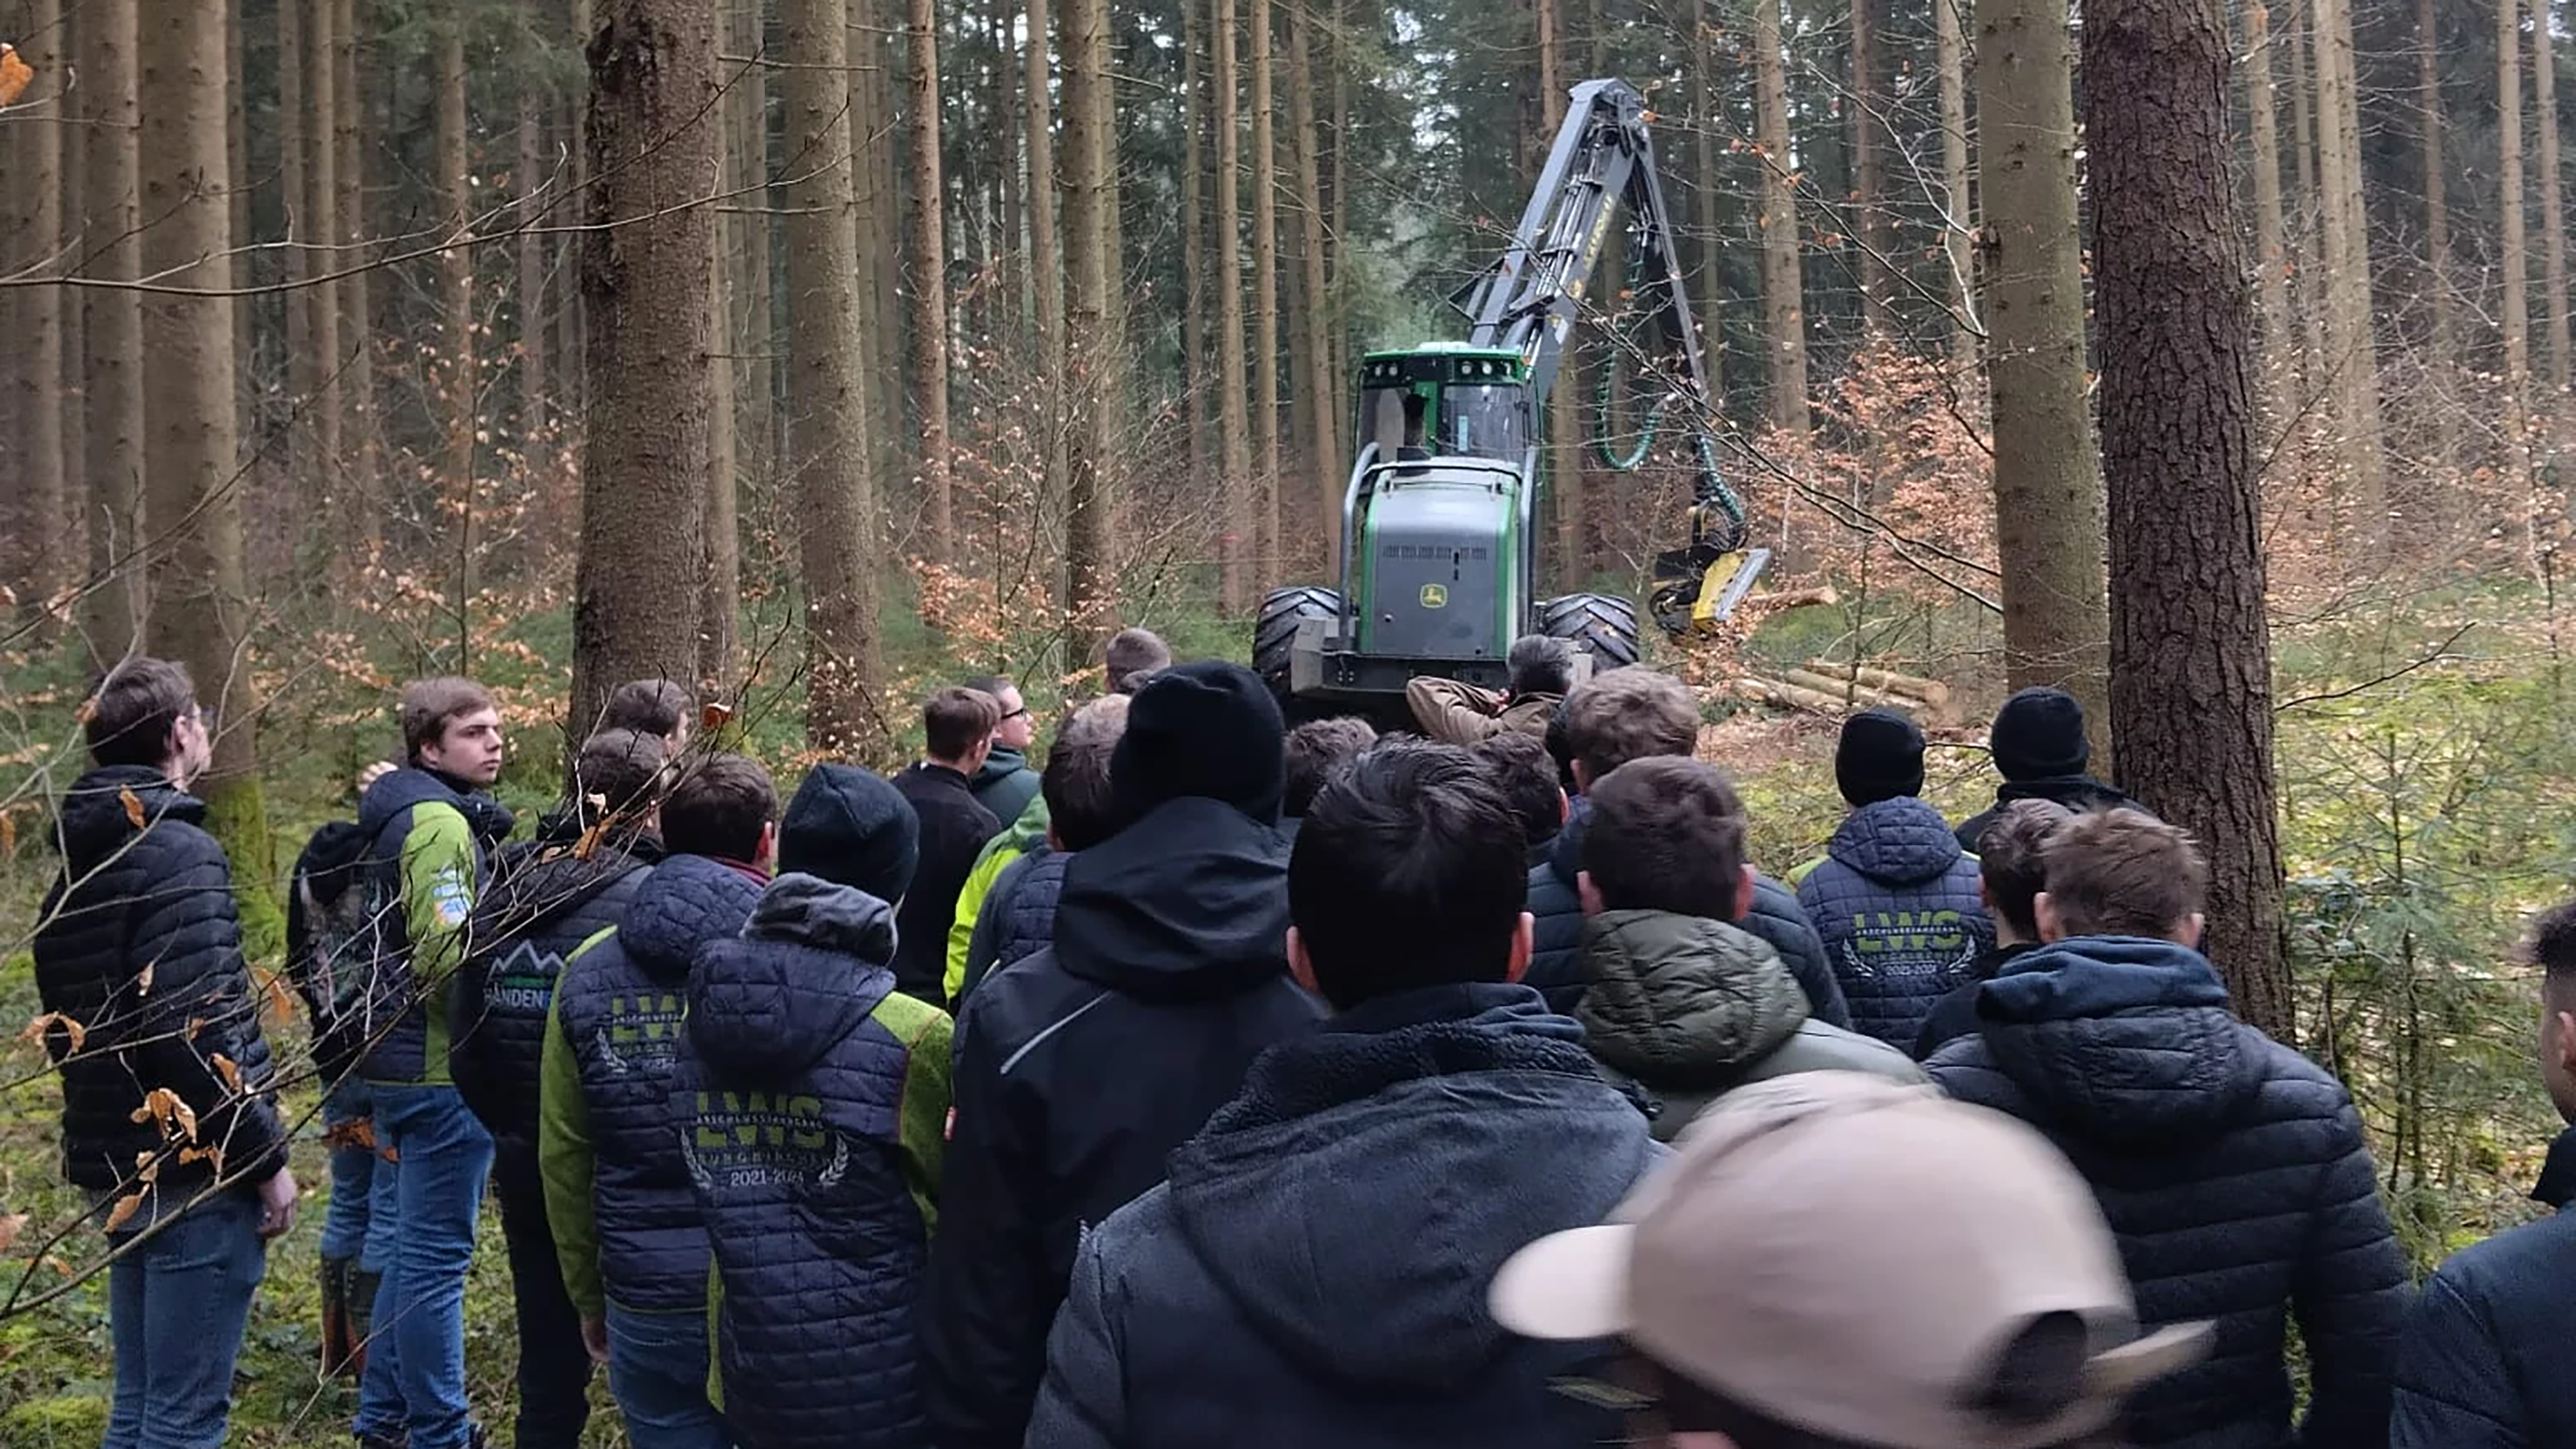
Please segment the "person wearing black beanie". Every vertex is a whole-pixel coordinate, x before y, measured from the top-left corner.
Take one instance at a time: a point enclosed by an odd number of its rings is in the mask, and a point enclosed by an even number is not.
[[[1109,769],[1116,834],[1075,854],[1064,871],[1051,946],[988,975],[961,1004],[945,1189],[921,1314],[923,1396],[933,1441],[948,1449],[1014,1449],[1023,1442],[1045,1368],[1047,1333],[1065,1296],[1081,1232],[1163,1180],[1167,1157],[1239,1091],[1253,1058],[1275,1043],[1311,1030],[1323,1011],[1286,973],[1288,843],[1276,826],[1284,787],[1284,722],[1268,690],[1243,666],[1212,660],[1162,671],[1135,694]]]
[[[1791,873],[1799,896],[1833,963],[1856,1029],[1907,1051],[1932,1007],[1961,983],[1993,933],[1980,898],[1978,864],[1959,844],[1942,815],[1918,796],[1924,780],[1924,736],[1912,720],[1892,710],[1876,707],[1847,719],[1836,750],[1836,782],[1852,809],[1820,858]]]
[[[823,763],[808,774],[791,799],[782,819],[778,848],[780,872],[802,873],[865,892],[891,905],[900,904],[910,886],[918,859],[919,822],[912,806],[890,783],[866,770],[845,764]]]
[[[2082,703],[2063,690],[2035,685],[2015,692],[2000,708],[1990,729],[1989,752],[2002,781],[1994,807],[1963,822],[1955,833],[1962,847],[1974,853],[1985,830],[2003,806],[2019,799],[2046,799],[2078,813],[2096,809],[2139,808],[2137,803],[2112,786],[2089,775],[2090,749]]]

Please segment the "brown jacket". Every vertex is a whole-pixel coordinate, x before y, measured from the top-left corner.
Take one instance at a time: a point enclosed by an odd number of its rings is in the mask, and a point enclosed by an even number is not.
[[[1458,681],[1435,677],[1417,677],[1407,684],[1407,702],[1426,736],[1437,741],[1470,747],[1487,738],[1503,732],[1518,732],[1542,737],[1562,697],[1551,693],[1535,693],[1509,699],[1499,693]]]

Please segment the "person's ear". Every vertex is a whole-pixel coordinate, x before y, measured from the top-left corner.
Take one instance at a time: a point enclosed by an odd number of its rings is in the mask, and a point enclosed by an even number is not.
[[[1978,890],[1981,905],[1985,908],[1990,918],[1998,912],[1990,880],[1980,871]]]
[[[2052,944],[2067,939],[2067,934],[2054,901],[2046,891],[2034,895],[2033,912],[2041,941]]]
[[[2205,936],[2206,913],[2195,911],[2186,920],[2177,936],[2177,943],[2194,950],[2199,949]]]
[[[1318,984],[1312,962],[1298,929],[1292,925],[1288,930],[1285,941],[1285,951],[1292,978],[1299,986],[1310,994],[1321,998],[1323,994]]]
[[[1050,821],[1045,833],[1045,840],[1051,851],[1061,852],[1065,849],[1061,835],[1054,823]]]
[[[1534,916],[1525,910],[1519,917],[1514,931],[1505,981],[1512,984],[1520,983],[1525,978],[1534,954]]]
[[[1589,795],[1593,782],[1589,768],[1584,761],[1577,759],[1570,762],[1569,769],[1575,782],[1576,793]]]
[[[2557,1031],[2552,1048],[2557,1056],[2560,1072],[2576,1078],[2576,1011],[2556,1010],[2551,1014]]]
[[[1589,869],[1578,872],[1576,883],[1581,912],[1587,918],[1602,914],[1608,909]]]
[[[1559,800],[1559,823],[1560,827],[1570,819],[1571,809],[1570,797],[1560,788],[1558,792]]]
[[[760,869],[774,873],[777,861],[778,827],[775,821],[764,823],[755,859],[752,863]]]
[[[1729,921],[1742,921],[1751,914],[1757,894],[1755,868],[1749,863],[1742,866],[1733,904],[1733,913]]]

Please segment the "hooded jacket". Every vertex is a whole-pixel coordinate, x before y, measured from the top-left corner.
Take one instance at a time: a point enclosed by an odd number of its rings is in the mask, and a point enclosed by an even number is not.
[[[1001,832],[1001,822],[973,796],[966,775],[937,763],[918,763],[892,777],[896,789],[913,808],[919,820],[919,859],[908,890],[897,907],[899,934],[895,967],[899,989],[926,1001],[945,1002],[946,941],[963,887],[986,843]]]
[[[359,1067],[366,1080],[391,1084],[449,1084],[452,981],[467,952],[472,912],[485,884],[492,852],[515,825],[510,811],[483,791],[458,788],[458,781],[425,769],[408,767],[390,771],[370,786],[360,803],[359,824],[370,840],[365,870],[367,919],[375,924],[372,977],[362,1016],[362,1040],[372,1042]]]
[[[1041,774],[1027,764],[1025,753],[1017,748],[995,744],[984,763],[970,781],[970,790],[977,803],[983,805],[1003,826],[1014,822],[1040,790]]]
[[[1584,1028],[1583,1042],[1614,1083],[1624,1085],[1648,1110],[1655,1138],[1669,1142],[1702,1111],[1739,1085],[1804,1071],[1855,1070],[1914,1084],[1926,1079],[1906,1055],[1864,1035],[1813,1020],[1805,996],[1769,944],[1729,924],[1657,911],[1613,910],[1587,921],[1584,949],[1588,988],[1575,1015]]]
[[[1575,797],[1568,820],[1543,861],[1530,870],[1526,909],[1535,917],[1533,958],[1523,982],[1540,990],[1553,1011],[1573,1014],[1585,990],[1583,958],[1584,917],[1577,880],[1583,868],[1583,838],[1591,807],[1587,798]],[[1813,1016],[1831,1025],[1848,1026],[1850,1013],[1813,927],[1792,892],[1767,875],[1757,875],[1753,909],[1736,925],[1772,945],[1808,997]]]
[[[689,983],[687,1023],[671,1083],[670,1107],[699,1215],[713,1244],[719,1293],[713,1351],[726,1394],[726,1426],[744,1449],[830,1449],[917,1446],[926,1440],[917,1382],[915,1316],[941,1184],[952,1040],[946,1013],[894,990],[894,908],[867,892],[791,872],[770,887],[739,934],[702,947]]]
[[[1968,980],[1976,957],[1991,944],[1993,929],[1981,903],[1979,864],[1962,850],[1940,813],[1916,797],[1902,795],[1850,811],[1835,833],[1825,857],[1799,873],[1797,896],[1820,938],[1851,1012],[1853,1029],[1909,1051],[1935,1003]]]
[[[983,905],[1004,872],[1024,856],[1047,848],[1051,814],[1041,793],[984,846],[959,893],[955,912],[948,929],[942,990],[954,1013],[967,988],[968,964]]]
[[[2090,1182],[2115,1234],[2145,1327],[2214,1319],[2217,1343],[2210,1359],[2143,1389],[2129,1404],[2126,1441],[2143,1449],[2268,1449],[2378,1446],[2387,1440],[2392,1365],[2408,1274],[2377,1193],[2371,1158],[2351,1098],[2325,1071],[2232,1017],[2219,976],[2200,953],[2160,940],[2092,936],[2064,941],[2018,957],[1980,990],[1980,1033],[1947,1046],[1925,1068],[1951,1096],[2019,1117],[2050,1137]],[[2293,1314],[2306,1350],[2311,1388],[2305,1422],[2296,1426],[2283,1347]]]
[[[638,835],[619,845],[601,845],[585,857],[575,851],[583,830],[577,820],[548,818],[539,840],[507,848],[471,920],[470,957],[453,984],[450,1068],[459,1091],[505,1153],[534,1153],[537,1138],[543,1045],[555,989],[565,961],[590,939],[621,922],[662,851],[657,839]]]
[[[2007,780],[1996,789],[1995,805],[1959,824],[1954,836],[1962,848],[1972,853],[1977,852],[1984,831],[2002,809],[2017,800],[2036,799],[2052,801],[2075,813],[2116,808],[2141,808],[2138,802],[2113,787],[2084,773]]]
[[[1606,1343],[1551,1344],[1515,1337],[1492,1321],[1485,1298],[1494,1274],[1513,1252],[1547,1233],[1601,1221],[1658,1155],[1637,1112],[1596,1076],[1575,1028],[1526,986],[1439,986],[1371,1001],[1262,1056],[1238,1097],[1171,1158],[1170,1182],[1113,1215],[1085,1239],[1049,1348],[1046,1382],[1027,1441],[1051,1449],[1449,1445],[1528,1449],[1616,1441],[1617,1421],[1550,1388],[1551,1378],[1586,1372],[1612,1351]]]
[[[2544,1446],[2576,1445],[2576,1382],[2566,1371],[2567,1306],[2576,1296],[2576,1215],[2565,1211],[2576,1198],[2576,1127],[2554,1141],[2533,1197],[2551,1208],[2556,1216],[2499,1234],[2452,1256],[2428,1281],[2408,1318],[2397,1362],[2390,1449],[2540,1449]]]
[[[984,980],[965,1003],[957,1031],[955,1106],[942,1230],[933,1255],[923,1336],[924,1387],[934,1439],[944,1449],[1019,1446],[1043,1370],[1047,1329],[1062,1301],[1080,1234],[1163,1179],[1166,1156],[1239,1091],[1251,1062],[1269,1045],[1311,1031],[1323,1008],[1285,973],[1287,850],[1276,829],[1219,800],[1185,795],[1154,806],[1112,839],[1074,855],[1066,870],[1052,947]]]
[[[679,1048],[692,960],[700,948],[739,932],[766,884],[749,869],[694,854],[665,859],[643,882],[620,925],[594,939],[567,962],[557,985],[544,1049],[539,1158],[548,1215],[570,1297],[587,1314],[598,1315],[606,1299],[631,1312],[702,1311],[708,1270],[707,1237],[669,1110],[670,1083]]]
[[[1953,1040],[1974,1035],[1978,1029],[1978,1000],[1983,983],[1993,978],[2008,963],[2039,947],[2035,941],[1991,946],[1970,965],[1969,978],[1940,999],[1928,1013],[1911,1050],[1915,1061],[1926,1061]]]
[[[270,1092],[271,1060],[243,953],[227,855],[203,824],[207,807],[149,767],[112,765],[82,774],[66,794],[56,826],[64,871],[45,896],[31,946],[39,998],[52,1019],[42,1039],[63,1080],[62,1153],[67,1180],[94,1194],[128,1194],[151,1172],[147,1222],[203,1191],[219,1172],[249,1193],[285,1164],[286,1133]],[[177,1093],[195,1117],[194,1132],[143,1111],[147,1092],[165,1087]],[[180,1158],[191,1149],[220,1148],[215,1157]]]

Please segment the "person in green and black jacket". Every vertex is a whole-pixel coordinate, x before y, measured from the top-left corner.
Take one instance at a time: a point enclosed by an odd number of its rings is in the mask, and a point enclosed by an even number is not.
[[[368,1044],[357,1073],[369,1084],[379,1160],[368,1258],[385,1264],[355,1427],[363,1449],[463,1449],[483,1437],[470,1418],[465,1379],[462,1297],[494,1142],[455,1089],[448,1060],[452,979],[468,953],[470,925],[492,849],[510,833],[514,817],[487,792],[504,765],[501,716],[489,692],[469,679],[441,678],[412,683],[401,694],[400,721],[408,765],[377,778],[360,801],[360,824],[371,840],[363,880],[375,943],[361,1039]]]

